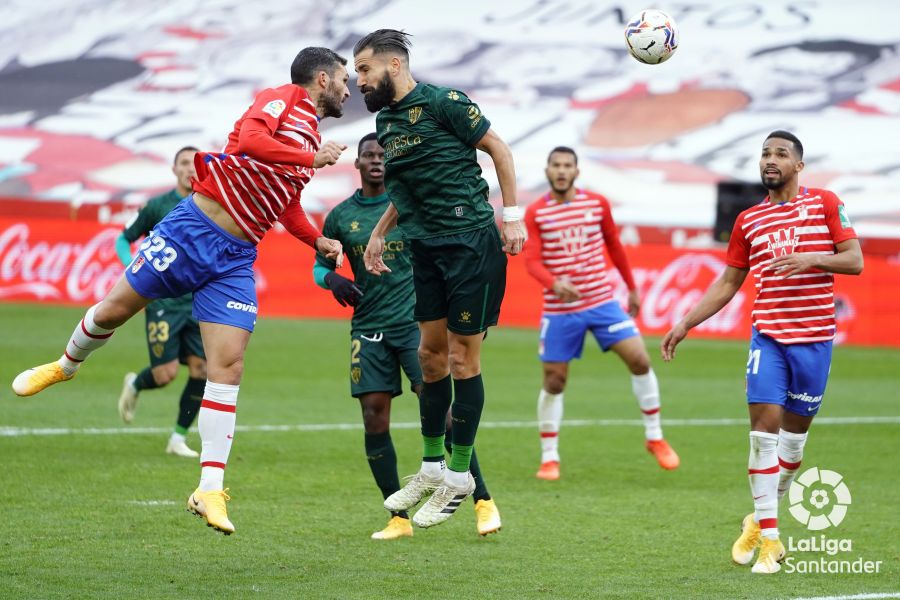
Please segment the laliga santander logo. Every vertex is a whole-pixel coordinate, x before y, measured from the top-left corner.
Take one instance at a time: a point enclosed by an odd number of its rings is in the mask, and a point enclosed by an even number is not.
[[[120,277],[124,268],[116,257],[114,243],[119,234],[118,230],[110,228],[102,229],[86,242],[78,243],[67,241],[50,242],[41,240],[33,242],[29,239],[31,231],[27,223],[16,223],[0,232],[0,298],[15,297],[30,297],[41,299],[76,301],[96,301],[102,299]]]
[[[835,471],[823,470],[814,467],[805,471],[790,485],[789,492],[790,512],[793,517],[812,531],[818,531],[837,526],[842,522],[846,515],[848,507],[851,503],[851,494],[841,475]]]

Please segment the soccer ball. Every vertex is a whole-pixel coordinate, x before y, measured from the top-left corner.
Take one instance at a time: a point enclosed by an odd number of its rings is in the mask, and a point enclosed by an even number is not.
[[[646,64],[656,64],[664,62],[670,58],[677,48],[678,44],[678,36],[676,23],[670,16],[660,10],[648,9],[642,11],[630,19],[625,29],[625,38],[630,54],[639,61]]]

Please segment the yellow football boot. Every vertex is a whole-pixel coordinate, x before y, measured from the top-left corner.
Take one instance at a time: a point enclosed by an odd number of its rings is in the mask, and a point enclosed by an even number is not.
[[[781,570],[781,562],[784,560],[786,553],[784,545],[777,539],[762,538],[759,555],[757,561],[751,569],[752,573],[765,574],[774,574]]]
[[[482,500],[476,502],[474,508],[477,519],[477,527],[478,533],[482,536],[498,532],[501,528],[501,520],[499,512],[493,499]]]
[[[375,532],[371,535],[371,539],[380,540],[392,540],[404,537],[409,537],[413,536],[413,530],[410,519],[397,516],[393,516],[389,521],[387,525],[383,530]]]
[[[752,560],[756,549],[760,544],[760,529],[759,525],[754,519],[754,513],[751,513],[743,519],[741,529],[741,534],[738,539],[734,542],[732,549],[732,558],[735,563],[741,565],[748,565]]]
[[[188,498],[187,505],[188,511],[205,519],[208,526],[227,535],[234,533],[235,527],[227,517],[226,504],[232,498],[227,494],[228,489],[203,492],[198,489]]]
[[[54,361],[22,372],[15,378],[12,384],[12,388],[15,393],[20,396],[30,396],[35,394],[54,384],[72,379],[77,372],[67,375],[58,362]]]

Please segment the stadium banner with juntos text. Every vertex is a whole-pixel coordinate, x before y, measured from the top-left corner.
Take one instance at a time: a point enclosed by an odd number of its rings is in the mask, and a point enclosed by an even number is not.
[[[125,270],[115,254],[114,243],[121,231],[119,227],[60,219],[18,219],[0,217],[0,301],[90,305],[101,299]],[[692,308],[724,268],[724,248],[691,250],[660,244],[647,244],[625,248],[643,301],[637,321],[645,334],[660,335]],[[350,309],[339,306],[328,291],[318,288],[312,281],[313,251],[283,231],[271,231],[260,245],[256,273],[260,320],[259,328],[266,327],[265,317],[350,318]],[[862,276],[836,276],[835,291],[839,342],[845,344],[900,347],[900,262],[879,256],[867,256]],[[526,273],[522,256],[510,259],[506,294],[501,317],[501,326],[537,327],[541,316],[541,287]],[[693,333],[697,337],[742,339],[748,337],[754,292],[750,277],[730,304]],[[619,280],[617,294],[623,300],[627,291]],[[343,275],[352,276],[346,266]]]

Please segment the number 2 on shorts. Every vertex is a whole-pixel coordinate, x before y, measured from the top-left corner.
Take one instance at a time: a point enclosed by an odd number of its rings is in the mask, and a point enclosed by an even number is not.
[[[166,241],[161,237],[151,231],[140,246],[140,249],[148,262],[158,271],[162,272],[166,270],[172,262],[176,261],[177,253],[172,247],[166,245]],[[162,257],[155,257],[153,256],[162,250]]]

